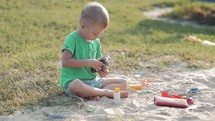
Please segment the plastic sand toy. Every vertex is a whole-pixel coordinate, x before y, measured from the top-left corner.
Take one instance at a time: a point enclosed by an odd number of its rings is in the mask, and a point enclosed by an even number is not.
[[[131,88],[137,90],[142,90],[143,86],[140,84],[130,84],[129,83],[128,88]]]
[[[157,96],[155,96],[154,99],[154,103],[159,106],[165,106],[174,107],[183,108],[187,108],[188,107],[188,103],[187,103],[186,99],[172,98]]]

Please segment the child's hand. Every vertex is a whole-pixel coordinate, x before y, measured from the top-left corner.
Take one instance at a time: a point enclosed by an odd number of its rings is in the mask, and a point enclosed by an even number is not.
[[[102,71],[102,70],[98,72],[98,73],[100,77],[104,77],[108,74],[108,70]]]
[[[102,66],[105,65],[103,63],[98,60],[94,59],[95,60],[90,60],[89,62],[89,66],[95,69],[96,71],[100,71]]]

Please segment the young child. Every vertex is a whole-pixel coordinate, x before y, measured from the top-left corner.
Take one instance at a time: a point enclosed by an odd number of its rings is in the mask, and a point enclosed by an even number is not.
[[[60,77],[60,87],[64,89],[68,96],[74,95],[86,98],[94,98],[99,101],[100,96],[105,96],[113,98],[114,88],[119,87],[121,91],[121,98],[127,98],[129,94],[126,90],[127,86],[127,81],[123,79],[117,78],[119,79],[110,79],[98,78],[96,74],[97,74],[101,77],[105,77],[109,72],[106,70],[101,70],[101,67],[105,65],[97,59],[102,56],[102,52],[100,42],[98,38],[100,34],[104,32],[107,28],[109,24],[109,16],[107,11],[104,6],[96,2],[91,2],[86,5],[83,9],[81,13],[80,20],[80,26],[78,30],[71,33],[66,37],[62,51],[62,65]],[[91,68],[95,69],[98,73],[92,73]]]

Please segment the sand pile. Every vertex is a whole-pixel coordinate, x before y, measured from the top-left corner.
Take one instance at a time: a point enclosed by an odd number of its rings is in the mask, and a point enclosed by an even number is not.
[[[50,106],[37,106],[29,108],[23,108],[22,110],[18,111],[11,115],[7,116],[0,116],[0,121],[21,121],[25,120],[34,121],[53,120],[62,121],[101,121],[101,120],[128,121],[151,120],[149,121],[168,120],[177,120],[181,121],[190,120],[196,121],[201,120],[207,120],[211,121],[215,120],[215,68],[207,70],[196,70],[174,69],[166,69],[165,71],[157,73],[153,73],[145,71],[138,73],[132,73],[132,71],[130,75],[117,75],[128,79],[130,83],[140,83],[141,80],[146,79],[151,79],[152,81],[148,87],[143,87],[143,89],[138,91],[134,90],[130,90],[130,96],[126,99],[122,99],[122,102],[119,104],[114,104],[112,99],[102,97],[100,101],[87,101],[83,102],[76,98],[67,97],[64,95],[57,97],[54,99],[49,100]],[[171,94],[177,94],[188,95],[190,88],[198,88],[198,92],[191,95],[194,102],[194,104],[187,107],[189,108],[181,108],[160,106],[156,106],[153,100],[155,95],[161,95],[161,91],[167,91]],[[117,76],[113,74],[109,76]],[[139,74],[142,76],[137,76]]]

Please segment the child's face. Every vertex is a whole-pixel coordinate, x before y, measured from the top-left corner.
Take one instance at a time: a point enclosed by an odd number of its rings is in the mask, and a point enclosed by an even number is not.
[[[84,32],[84,36],[83,34],[84,38],[84,39],[89,40],[96,40],[94,39],[99,38],[100,34],[104,32],[105,30],[105,28],[103,26],[99,25],[95,24],[97,25],[90,26],[86,26],[82,27],[82,28]]]

